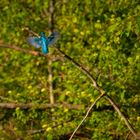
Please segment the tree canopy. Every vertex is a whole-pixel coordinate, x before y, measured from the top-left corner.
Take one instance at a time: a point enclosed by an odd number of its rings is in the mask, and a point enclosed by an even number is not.
[[[122,117],[113,107],[114,107],[109,100],[111,98],[118,108],[129,122],[135,131],[135,135],[139,135],[140,129],[140,47],[140,2],[137,0],[48,0],[22,0],[18,1],[0,0],[0,24],[0,91],[0,137],[4,140],[13,140],[17,139],[34,140],[46,139],[51,140],[58,140],[69,139],[73,132],[85,115],[88,109],[101,94],[105,94],[93,107],[86,119],[75,134],[73,139],[90,140],[90,139],[97,140],[133,139],[136,138],[132,133]],[[53,47],[49,47],[49,54],[43,55],[41,50],[29,45],[26,41],[27,37],[35,33],[39,34],[43,30],[47,36],[56,29],[61,35],[58,41]]]

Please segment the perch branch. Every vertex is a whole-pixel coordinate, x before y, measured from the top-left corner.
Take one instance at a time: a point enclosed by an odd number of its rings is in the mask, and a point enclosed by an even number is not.
[[[62,53],[60,54],[64,56],[62,57],[64,57],[74,64],[77,68],[81,70],[92,82],[93,83],[93,87],[102,94],[105,92],[98,86],[98,85],[96,81],[90,73],[81,65],[74,60],[69,56],[64,53],[64,52],[57,48],[54,48],[60,53]]]
[[[64,53],[64,52],[57,48],[56,49],[57,51],[63,55],[63,57],[64,57],[74,64],[77,68],[78,68],[90,79],[93,84],[93,86],[101,95],[104,94],[105,94],[104,96],[110,103],[118,113],[120,116],[124,121],[126,125],[131,132],[137,140],[140,140],[140,138],[136,133],[134,129],[127,119],[120,110],[119,108],[111,98],[112,97],[107,96],[107,95],[103,89],[99,86],[93,76],[81,65],[74,60],[69,56]]]

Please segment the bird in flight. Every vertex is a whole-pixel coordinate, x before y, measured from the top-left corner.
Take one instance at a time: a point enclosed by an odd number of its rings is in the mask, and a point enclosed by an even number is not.
[[[42,52],[43,54],[47,54],[49,52],[48,49],[49,46],[55,44],[53,43],[57,43],[56,42],[59,38],[59,33],[55,31],[56,32],[52,32],[50,36],[46,37],[44,32],[42,32],[40,33],[40,37],[28,37],[27,39],[28,43],[36,48],[42,48]]]

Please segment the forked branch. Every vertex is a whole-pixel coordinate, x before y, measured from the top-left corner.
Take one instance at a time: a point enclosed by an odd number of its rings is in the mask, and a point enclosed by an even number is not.
[[[55,49],[60,53],[62,53],[60,54],[71,62],[85,74],[91,81],[93,86],[101,95],[104,94],[104,96],[110,103],[118,113],[120,116],[124,121],[128,128],[137,140],[140,140],[140,138],[137,134],[132,126],[127,119],[120,110],[119,108],[111,98],[112,97],[109,97],[106,93],[97,83],[93,76],[81,65],[74,60],[69,56],[64,53],[64,52],[57,48]],[[20,47],[12,46],[8,45],[0,44],[0,47],[4,47],[13,49],[19,51],[20,51],[34,55],[41,55],[47,57],[49,56],[45,55],[44,55],[40,53],[35,51],[31,51],[19,48]]]

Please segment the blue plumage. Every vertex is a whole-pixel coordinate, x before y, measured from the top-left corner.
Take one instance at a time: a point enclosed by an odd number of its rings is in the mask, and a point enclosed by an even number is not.
[[[59,36],[58,32],[53,32],[49,37],[45,37],[45,33],[43,32],[41,32],[40,37],[28,37],[27,39],[28,43],[37,48],[41,48],[40,47],[42,48],[42,52],[43,54],[47,54],[48,52],[48,46],[52,45],[58,40]]]

